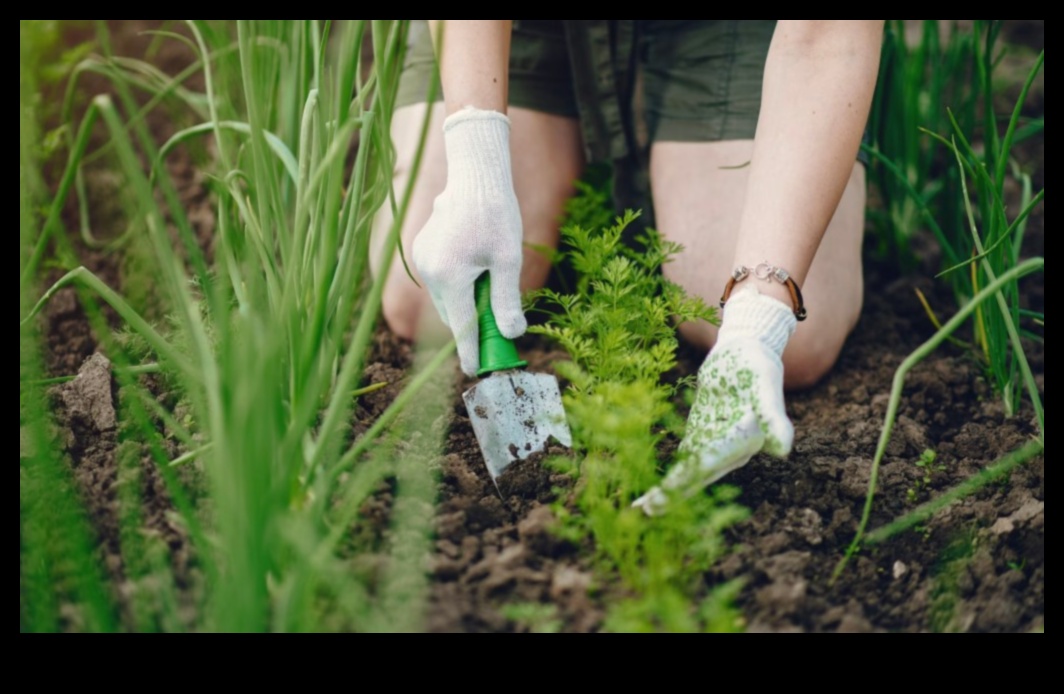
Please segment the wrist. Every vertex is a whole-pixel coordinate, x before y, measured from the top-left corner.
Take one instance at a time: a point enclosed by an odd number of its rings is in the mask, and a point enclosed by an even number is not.
[[[514,196],[510,150],[510,120],[500,112],[467,108],[445,119],[444,131],[448,170],[448,188],[458,195],[478,197],[482,195]]]
[[[723,308],[738,285],[743,282],[752,278],[762,281],[768,290],[767,294],[781,300],[789,298],[793,306],[794,315],[798,322],[804,322],[808,316],[801,290],[798,284],[788,271],[781,267],[772,266],[767,261],[759,264],[752,269],[743,265],[737,266],[725,287],[720,306]],[[774,288],[774,283],[781,286]]]
[[[792,297],[790,291],[787,286],[776,282],[759,282],[756,287],[756,291],[760,293],[763,297],[768,297],[777,301],[789,307],[792,305]],[[790,312],[793,314],[793,307]]]

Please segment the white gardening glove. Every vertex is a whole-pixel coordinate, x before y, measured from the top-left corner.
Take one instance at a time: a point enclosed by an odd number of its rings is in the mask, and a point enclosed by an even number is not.
[[[443,321],[455,333],[462,370],[470,377],[479,369],[479,340],[474,290],[474,282],[487,271],[491,277],[491,304],[501,335],[512,340],[526,332],[527,324],[522,308],[519,284],[522,265],[522,221],[514,188],[511,165],[509,119],[501,113],[470,108],[449,116],[444,125],[448,175],[446,189],[435,201],[433,214],[414,242],[413,261]]]
[[[787,416],[784,402],[782,354],[797,325],[793,310],[781,302],[762,294],[753,286],[733,295],[726,305],[717,344],[699,371],[696,399],[688,420],[685,438],[680,448],[681,462],[670,471],[661,487],[654,489],[633,504],[650,516],[665,512],[671,494],[694,494],[745,465],[761,451],[780,459],[789,456],[793,442],[794,428]]]

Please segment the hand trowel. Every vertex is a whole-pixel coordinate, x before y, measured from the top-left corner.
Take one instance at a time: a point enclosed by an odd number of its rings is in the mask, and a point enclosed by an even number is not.
[[[481,368],[477,374],[481,381],[462,395],[489,473],[497,485],[500,475],[513,463],[544,451],[551,437],[568,448],[572,446],[571,432],[567,423],[557,379],[549,374],[534,374],[525,370],[527,362],[520,360],[514,343],[500,334],[491,306],[490,275],[484,274],[475,282],[475,295],[478,314]]]

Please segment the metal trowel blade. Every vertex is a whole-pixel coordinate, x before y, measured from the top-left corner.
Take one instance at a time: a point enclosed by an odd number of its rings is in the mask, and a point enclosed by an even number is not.
[[[567,447],[572,447],[572,437],[565,415],[557,379],[547,374],[535,374],[520,370],[496,373],[465,392],[463,396],[473,428],[492,479],[496,481],[510,465],[545,450],[551,437]]]

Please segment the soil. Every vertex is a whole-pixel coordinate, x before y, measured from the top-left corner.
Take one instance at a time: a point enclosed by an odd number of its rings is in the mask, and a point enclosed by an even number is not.
[[[874,271],[869,275],[865,313],[832,376],[813,391],[788,398],[797,433],[795,452],[786,463],[758,459],[728,480],[744,490],[740,501],[753,511],[753,518],[732,533],[735,551],[709,579],[745,578],[748,582],[740,603],[754,631],[915,631],[934,627],[986,631],[1015,631],[1037,627],[1044,616],[1044,459],[1037,460],[1013,474],[1010,480],[944,511],[922,528],[856,558],[833,588],[830,575],[856,531],[895,369],[929,334],[909,280],[890,280]],[[895,433],[882,469],[872,528],[912,510],[916,504],[955,485],[1024,444],[1037,431],[1030,415],[1006,419],[1001,403],[988,391],[979,368],[966,356],[946,348],[925,362],[910,377]],[[916,462],[926,449],[935,451],[940,469],[926,486]],[[946,624],[932,622],[942,607],[935,602],[943,593],[956,602]],[[953,570],[964,574],[955,591],[947,584]]]
[[[1013,473],[1011,478],[938,514],[923,527],[855,558],[833,587],[831,575],[856,532],[895,369],[933,333],[912,289],[919,287],[940,306],[949,306],[950,297],[929,281],[894,277],[890,268],[869,268],[864,315],[831,376],[814,390],[789,396],[788,405],[797,430],[795,451],[786,463],[759,457],[727,480],[744,491],[739,501],[753,512],[751,518],[729,533],[734,550],[706,579],[708,585],[739,578],[747,583],[739,601],[750,631],[1027,631],[1044,623],[1044,459],[1040,458]],[[506,619],[506,605],[550,601],[566,630],[597,631],[605,612],[604,600],[587,597],[594,580],[585,552],[552,536],[550,504],[573,483],[530,461],[502,477],[497,493],[483,465],[467,417],[456,398],[456,412],[442,469],[433,592],[429,622],[431,631],[507,631],[524,628]],[[882,469],[872,528],[885,524],[964,480],[1023,445],[1037,430],[1030,411],[1010,420],[986,384],[979,366],[962,351],[950,347],[935,354],[910,376],[896,430]],[[532,342],[523,352],[544,371],[557,355]],[[927,485],[916,463],[927,449],[936,452],[938,470]],[[1031,361],[1044,395],[1044,354],[1031,344]],[[381,332],[378,343],[401,355],[405,346]],[[697,354],[687,354],[680,374],[697,370]],[[403,369],[385,360],[370,367],[371,372]]]
[[[932,266],[902,278],[894,268],[869,262],[866,275],[866,301],[862,318],[833,373],[815,389],[787,397],[797,433],[794,453],[786,463],[759,458],[730,477],[752,517],[728,533],[734,550],[705,578],[707,586],[738,578],[746,583],[738,602],[751,632],[915,632],[937,630],[1015,633],[1044,627],[1044,458],[1038,458],[972,497],[941,512],[922,527],[857,556],[834,586],[829,578],[856,532],[895,369],[933,332],[913,290],[922,289],[942,315],[954,302],[942,285],[931,282]],[[545,469],[541,456],[512,468],[495,486],[487,474],[456,388],[453,420],[442,461],[427,629],[436,632],[506,632],[532,629],[509,618],[505,607],[525,603],[554,605],[557,624],[567,632],[594,632],[602,628],[607,602],[596,585],[589,552],[555,537],[551,505],[574,481]],[[963,481],[1028,441],[1037,431],[1029,408],[1010,419],[989,389],[978,364],[962,350],[946,346],[917,368],[909,378],[897,427],[882,472],[871,527],[876,528]],[[117,504],[119,430],[114,382],[75,292],[65,291],[48,306],[45,319],[46,368],[51,376],[79,374],[79,378],[53,392],[60,435],[97,532],[101,557],[111,576],[121,583]],[[411,347],[382,328],[377,334],[364,382],[393,384],[362,399],[355,414],[355,435],[363,433],[396,396],[411,363]],[[151,463],[141,465],[146,527],[166,538],[180,582],[189,583],[189,557],[184,532],[169,521],[172,506]],[[78,246],[80,258],[112,287],[122,289],[121,258]],[[184,199],[196,209],[208,206],[202,182],[188,158],[173,161]],[[546,372],[561,355],[532,340],[522,346],[534,369]],[[1031,162],[1038,186],[1044,178],[1041,137],[1018,150],[1023,162]],[[391,491],[385,488],[363,512],[379,528],[386,525]],[[1044,213],[1033,215],[1026,249],[1031,254],[1044,255]],[[1044,304],[1044,281],[1040,276],[1024,284],[1025,300],[1040,311]],[[1044,396],[1044,349],[1030,343],[1031,363]],[[927,484],[917,462],[926,449],[936,452],[938,467]],[[196,218],[201,241],[208,246],[213,220],[206,211]],[[700,355],[684,354],[679,376],[696,372]],[[160,139],[167,136],[162,119],[152,125]],[[1014,27],[1011,36],[1043,35]],[[67,228],[76,228],[73,207],[66,216]],[[104,227],[107,219],[94,203],[94,213]]]

